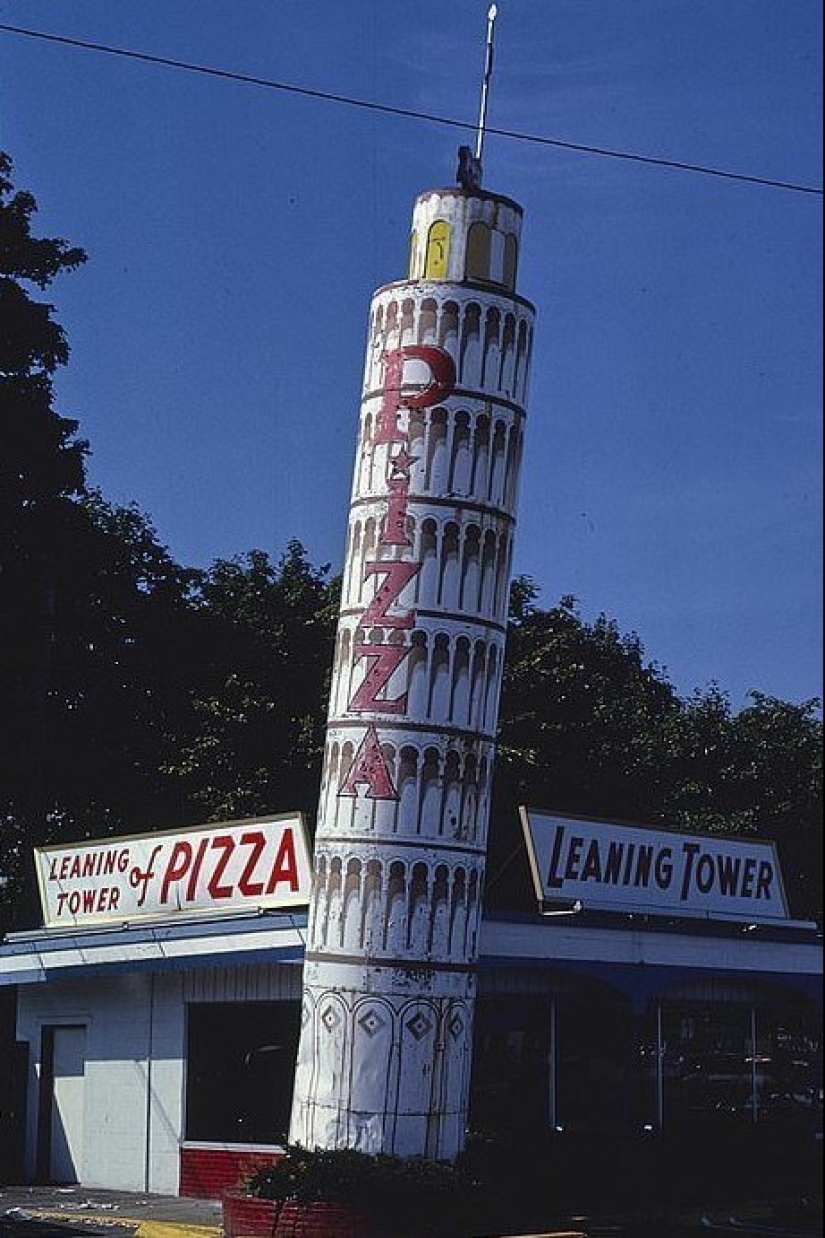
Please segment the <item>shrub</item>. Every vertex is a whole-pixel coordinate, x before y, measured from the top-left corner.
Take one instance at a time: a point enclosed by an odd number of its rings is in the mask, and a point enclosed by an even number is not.
[[[291,1200],[303,1204],[323,1200],[365,1208],[377,1215],[400,1219],[405,1231],[416,1238],[432,1235],[447,1234],[454,1238],[474,1209],[479,1185],[464,1169],[445,1162],[434,1162],[418,1158],[407,1159],[383,1154],[372,1156],[352,1150],[309,1150],[294,1144],[278,1162],[255,1171],[244,1183],[245,1189],[256,1197],[273,1200]]]

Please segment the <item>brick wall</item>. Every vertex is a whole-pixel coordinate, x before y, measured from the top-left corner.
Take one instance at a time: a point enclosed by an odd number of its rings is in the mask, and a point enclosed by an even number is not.
[[[265,1167],[276,1161],[283,1154],[280,1148],[249,1145],[191,1144],[182,1145],[180,1151],[180,1196],[219,1200],[224,1190],[235,1188],[241,1180],[259,1168]]]

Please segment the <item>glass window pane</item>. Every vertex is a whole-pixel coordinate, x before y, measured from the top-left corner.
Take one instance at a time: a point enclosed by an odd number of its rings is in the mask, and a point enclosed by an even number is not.
[[[658,1131],[662,1125],[659,1093],[660,1079],[659,1011],[655,1002],[638,1022],[633,1048],[633,1065],[631,1083],[631,1126],[634,1131]]]
[[[727,1122],[753,1122],[753,1070],[751,1052],[751,1009],[743,1006],[680,1006],[663,1008],[663,1104],[665,1129],[671,1129],[688,1125]]]
[[[626,1125],[631,1102],[628,1068],[631,1031],[631,1015],[628,1005],[600,992],[588,998],[561,997],[557,1007],[557,1124],[566,1131],[610,1131]]]
[[[758,1011],[756,1055],[755,1063],[759,1105],[759,1120],[789,1128],[814,1131],[821,1130],[823,1098],[822,1057],[822,1025],[813,1013],[805,1010],[782,1010],[771,1008]]]
[[[234,1003],[188,1005],[185,1139],[242,1143],[283,1143],[288,1130],[300,1018],[299,1004],[292,1002]]]
[[[550,999],[546,996],[514,997],[479,999],[476,1006],[470,1113],[470,1124],[473,1129],[487,1133],[500,1132],[525,1132],[547,1130],[550,1121],[549,1072]]]

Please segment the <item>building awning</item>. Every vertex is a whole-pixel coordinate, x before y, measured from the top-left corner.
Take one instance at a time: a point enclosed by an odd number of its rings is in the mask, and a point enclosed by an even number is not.
[[[10,935],[0,949],[0,985],[21,985],[68,978],[82,971],[84,975],[147,971],[183,970],[201,965],[230,964],[266,961],[302,965],[306,938],[306,913],[262,912],[258,914],[204,918],[183,915],[177,922],[131,923],[57,933],[45,930]]]
[[[747,931],[753,926],[731,925],[722,926],[687,924],[657,927],[649,922],[624,923],[573,918],[562,920],[492,920],[482,923],[481,942],[481,971],[540,971],[597,982],[624,996],[637,1011],[643,1011],[653,999],[666,1000],[669,995],[721,985],[731,992],[734,987],[791,992],[813,1002],[822,1003],[823,948],[814,926],[806,925],[793,932]]]
[[[771,984],[821,1001],[822,943],[815,932],[801,931],[781,935],[746,931],[740,926],[684,925],[667,929],[652,923],[606,921],[584,915],[563,919],[483,919],[479,942],[479,969],[488,975],[541,970],[600,982],[625,995],[638,1009],[677,986],[715,977],[729,982]],[[130,922],[62,932],[44,929],[11,935],[0,948],[0,985],[23,985],[73,977],[144,971],[167,971],[263,962],[302,966],[306,939],[307,913],[259,909],[257,913],[199,916],[188,912],[174,920]]]

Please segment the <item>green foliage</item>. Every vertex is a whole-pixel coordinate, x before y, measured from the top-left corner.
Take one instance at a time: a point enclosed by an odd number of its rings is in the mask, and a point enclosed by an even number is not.
[[[508,635],[499,738],[499,761],[533,802],[546,802],[548,794],[560,810],[574,803],[590,812],[645,813],[660,758],[660,729],[679,709],[678,697],[656,666],[645,663],[643,647],[636,634],[621,635],[616,624],[602,615],[591,625],[580,617],[573,598],[563,597],[557,606],[545,612],[531,602],[524,606],[524,579],[514,582],[515,605]]]
[[[44,289],[60,271],[74,269],[87,259],[83,249],[68,246],[62,239],[37,239],[31,236],[31,218],[37,209],[35,198],[26,191],[13,192],[11,158],[0,150],[0,218],[2,222],[2,243],[0,247],[0,276],[12,275],[32,282]]]
[[[17,728],[0,755],[0,873],[12,882],[6,904],[16,904],[18,925],[36,918],[30,859],[31,846],[277,811],[313,810],[317,796],[324,727],[324,692],[330,664],[338,590],[294,542],[275,567],[261,551],[200,573],[178,568],[139,509],[115,507],[94,492],[76,504],[55,566],[53,604],[44,633],[47,691],[39,705],[20,681],[19,714],[32,713],[30,725]]]
[[[31,231],[37,203],[29,193],[13,191],[11,159],[0,151],[0,692],[11,735],[0,748],[0,852],[7,903],[19,886],[20,867],[34,823],[42,820],[45,809],[41,763],[47,748],[46,717],[48,711],[57,579],[75,528],[75,501],[83,492],[86,443],[76,437],[77,421],[62,417],[55,409],[52,374],[68,360],[68,346],[62,329],[52,317],[53,306],[33,299],[27,285],[47,288],[60,272],[75,268],[86,259],[82,251],[59,239],[36,238]]]
[[[251,1195],[268,1199],[293,1199],[300,1202],[309,1202],[322,1199],[348,1203],[377,1202],[382,1199],[397,1201],[406,1194],[440,1196],[466,1181],[466,1175],[452,1164],[415,1158],[406,1159],[388,1155],[371,1156],[351,1149],[326,1150],[322,1149],[309,1150],[293,1144],[274,1165],[258,1170],[244,1184]]]
[[[537,605],[538,590],[529,578],[521,577],[512,582],[510,623],[504,674],[488,867],[487,903],[490,908],[533,907],[532,887],[518,824],[518,805],[531,805],[586,816],[643,821],[658,819],[662,807],[665,734],[682,705],[660,668],[646,661],[642,644],[635,634],[625,635],[603,614],[590,624],[579,613],[575,600],[567,595],[547,611]]]
[[[378,1231],[399,1238],[468,1238],[482,1234],[536,1234],[569,1229],[573,1214],[632,1216],[636,1233],[654,1236],[686,1233],[684,1211],[731,1205],[731,1199],[748,1199],[761,1189],[777,1199],[808,1196],[821,1180],[821,1158],[812,1139],[786,1135],[787,1155],[777,1156],[776,1134],[758,1126],[737,1133],[746,1153],[730,1161],[730,1132],[712,1132],[698,1144],[694,1134],[667,1140],[600,1134],[536,1134],[530,1139],[472,1137],[456,1165],[384,1156],[372,1157],[348,1150],[311,1152],[292,1146],[280,1163],[251,1175],[240,1187],[251,1195],[276,1201],[294,1200],[310,1207],[317,1200],[349,1204],[381,1222]],[[818,1219],[816,1207],[804,1214],[812,1223]]]
[[[455,1236],[474,1208],[479,1191],[478,1183],[461,1165],[385,1155],[370,1156],[350,1149],[312,1151],[293,1144],[273,1166],[257,1171],[245,1181],[244,1188],[253,1196],[274,1200],[291,1200],[307,1204],[321,1200],[367,1208],[372,1215],[392,1218],[394,1231],[421,1238],[437,1234]]]
[[[793,705],[753,691],[749,706],[735,714],[727,697],[715,686],[684,703],[669,732],[668,788],[663,805],[664,817],[680,828],[701,832],[737,833],[776,841],[795,914],[815,918],[822,914],[822,727],[817,699]]]
[[[158,778],[158,769],[186,721],[186,691],[194,666],[193,620],[186,606],[191,576],[174,565],[149,523],[135,508],[117,509],[95,494],[64,507],[60,521],[51,522],[55,549],[43,608],[30,604],[26,618],[10,636],[16,662],[2,674],[4,692],[14,703],[15,724],[0,752],[0,864],[17,892],[32,875],[30,852],[32,845],[141,830],[163,821],[169,798]],[[31,901],[20,909],[25,921],[33,916]]]
[[[53,407],[53,390],[51,377],[58,366],[66,364],[70,352],[63,330],[52,318],[53,305],[33,300],[24,284],[32,283],[44,290],[60,272],[74,269],[86,260],[84,252],[60,239],[35,238],[30,227],[38,206],[30,193],[13,191],[11,159],[0,151],[0,511],[1,523],[0,560],[7,568],[12,548],[20,552],[27,537],[29,554],[43,550],[45,540],[37,523],[22,517],[35,506],[80,493],[83,487],[83,459],[88,445],[74,438],[78,422],[59,416]],[[17,546],[11,539],[17,533]]]
[[[232,560],[219,560],[197,579],[191,602],[202,626],[200,667],[191,684],[189,703],[197,724],[162,771],[204,818],[219,819],[264,811],[315,810],[323,748],[325,716],[339,589],[337,581],[328,579],[328,569],[312,567],[301,544],[293,540],[276,566],[260,549]]]

